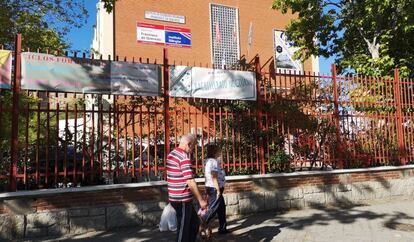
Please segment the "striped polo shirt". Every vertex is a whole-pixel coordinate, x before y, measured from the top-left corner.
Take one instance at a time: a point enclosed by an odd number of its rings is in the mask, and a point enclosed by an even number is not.
[[[168,193],[170,202],[189,202],[193,200],[193,195],[186,181],[193,178],[193,173],[191,167],[191,162],[188,154],[182,149],[177,147],[168,155],[167,160],[167,173]]]

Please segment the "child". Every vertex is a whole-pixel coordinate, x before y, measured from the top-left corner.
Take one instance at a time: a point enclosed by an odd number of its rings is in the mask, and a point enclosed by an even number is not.
[[[204,223],[208,224],[213,217],[217,214],[219,221],[219,228],[218,232],[221,234],[225,234],[229,232],[226,227],[227,226],[226,217],[226,210],[225,203],[224,199],[222,195],[224,190],[225,180],[225,173],[221,166],[221,149],[216,145],[212,144],[207,146],[207,157],[208,157],[205,161],[205,186],[208,197],[208,211],[199,211],[199,214]]]

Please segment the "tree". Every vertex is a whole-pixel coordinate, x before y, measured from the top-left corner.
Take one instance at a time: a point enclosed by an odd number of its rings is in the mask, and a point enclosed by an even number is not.
[[[303,60],[313,55],[328,57],[335,57],[339,72],[351,69],[363,75],[378,76],[392,76],[392,70],[397,66],[400,70],[400,77],[414,77],[414,49],[412,45],[414,38],[414,2],[406,0],[370,0],[366,1],[350,0],[320,0],[316,1],[300,0],[274,0],[272,7],[285,13],[289,11],[298,16],[287,27],[286,32],[294,44],[299,47],[296,57]]]
[[[41,49],[62,50],[69,47],[68,43],[64,38],[70,27],[81,27],[84,23],[88,16],[87,11],[84,6],[84,1],[78,0],[48,0],[40,1],[0,0],[0,27],[0,44],[2,44],[8,49],[12,49],[14,45],[14,35],[20,32],[23,36],[22,44],[23,48],[31,48],[32,50]]]
[[[104,4],[104,8],[106,9],[108,13],[112,12],[115,5],[115,2],[118,0],[101,0]]]

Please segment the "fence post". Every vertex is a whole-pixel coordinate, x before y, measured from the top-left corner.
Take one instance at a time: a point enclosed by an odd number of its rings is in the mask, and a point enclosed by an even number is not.
[[[14,56],[15,61],[14,72],[14,79],[12,101],[13,99],[12,108],[12,126],[11,149],[11,160],[9,178],[9,191],[12,192],[17,190],[16,180],[17,174],[18,151],[18,133],[19,111],[19,102],[20,90],[21,68],[21,34],[17,34],[15,42],[15,51]]]
[[[334,107],[334,111],[333,115],[335,120],[336,136],[337,147],[336,148],[336,155],[339,155],[338,159],[339,159],[340,164],[340,168],[343,168],[343,161],[341,153],[342,147],[341,149],[340,129],[340,122],[339,109],[338,98],[337,79],[337,74],[336,65],[332,63],[331,69],[332,67],[332,83],[333,87]]]
[[[402,113],[401,96],[401,94],[399,72],[397,68],[395,68],[394,71],[394,100],[396,108],[397,133],[399,156],[399,161],[401,165],[405,165],[406,163],[405,151],[405,146],[403,130],[403,117]]]
[[[169,126],[170,119],[169,106],[170,108],[169,101],[169,74],[168,53],[168,49],[164,48],[163,51],[163,74],[164,96],[164,148],[164,168],[166,167],[166,163],[167,155],[169,154],[170,150],[170,124]]]
[[[258,142],[259,150],[259,156],[260,170],[261,174],[265,174],[265,168],[264,149],[264,145],[263,138],[261,134],[263,130],[263,124],[262,120],[263,114],[262,108],[261,87],[261,70],[260,59],[258,55],[256,55],[255,60],[255,68],[256,80],[257,102],[257,111],[256,109],[257,124],[259,136]]]

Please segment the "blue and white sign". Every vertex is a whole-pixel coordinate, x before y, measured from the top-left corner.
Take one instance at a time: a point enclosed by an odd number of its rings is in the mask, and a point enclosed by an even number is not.
[[[181,47],[191,47],[191,33],[190,29],[173,27],[165,26],[165,41],[166,45],[169,45]]]
[[[137,23],[137,42],[139,43],[152,44],[189,48],[191,47],[191,30],[187,28],[174,27],[168,26],[150,24],[142,23]]]

